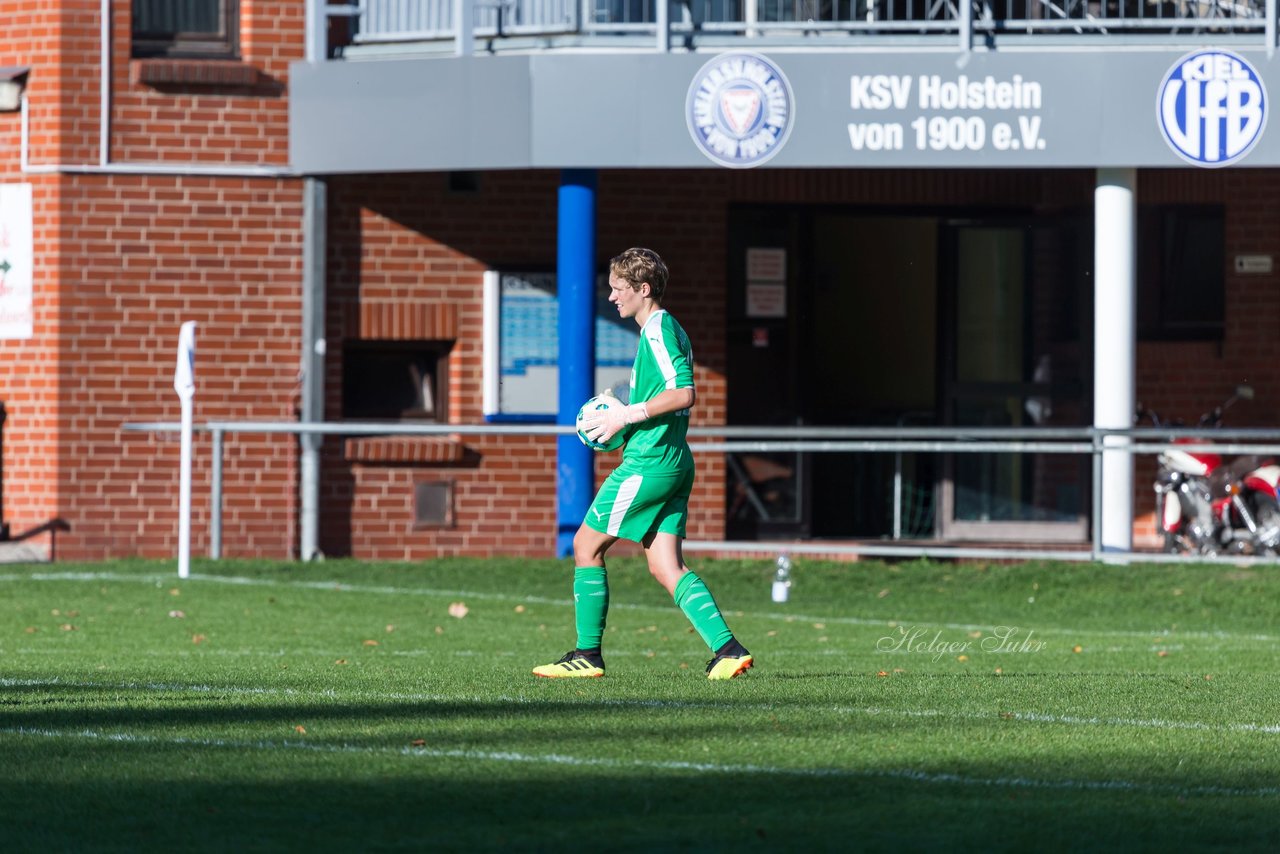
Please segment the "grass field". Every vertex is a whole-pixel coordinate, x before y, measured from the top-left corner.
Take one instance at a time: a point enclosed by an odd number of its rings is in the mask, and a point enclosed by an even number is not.
[[[573,646],[567,562],[459,559],[418,564],[195,562],[191,578],[179,581],[170,562],[0,567],[0,851],[757,850],[1272,850],[1280,848],[1280,567],[826,563],[798,560],[790,603],[771,603],[767,561],[696,561],[738,635],[757,657],[757,668],[731,683],[705,680],[706,649],[637,559],[614,560],[604,680],[539,680],[528,673]]]

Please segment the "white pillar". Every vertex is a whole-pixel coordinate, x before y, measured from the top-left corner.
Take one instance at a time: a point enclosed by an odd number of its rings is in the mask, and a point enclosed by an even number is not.
[[[453,0],[452,8],[453,12],[455,33],[455,56],[472,56],[474,52],[474,6],[472,0]]]
[[[324,62],[327,58],[327,31],[328,25],[327,4],[326,0],[308,0],[305,7],[305,61],[312,63]]]
[[[327,186],[321,178],[306,178],[303,182],[303,231],[302,309],[300,369],[301,385],[300,418],[302,422],[322,422],[324,418],[325,304],[326,287],[327,210]],[[304,560],[312,560],[321,556],[319,545],[320,487],[320,458],[323,435],[307,433],[299,435],[299,556]],[[306,6],[306,62],[323,63],[327,58],[328,5],[322,0],[309,0]],[[221,547],[220,508],[215,543],[220,555]],[[215,458],[217,467],[221,467],[220,452]],[[220,490],[221,478],[215,479],[215,488]]]
[[[1094,321],[1094,426],[1102,428],[1132,428],[1135,408],[1136,318],[1135,228],[1136,218],[1136,170],[1132,168],[1106,168],[1097,170],[1095,194]],[[1133,541],[1133,458],[1125,451],[1104,451],[1101,470],[1101,518],[1094,521],[1101,528],[1100,544],[1104,552],[1131,552]],[[1128,445],[1128,437],[1111,437],[1107,446]]]
[[[325,329],[326,303],[327,185],[322,178],[308,177],[303,182],[302,345],[300,360],[301,393],[300,420],[304,423],[321,423],[325,419],[324,378],[326,348]],[[306,433],[300,435],[299,496],[300,502],[299,557],[308,562],[322,556],[319,545],[320,481],[322,434]]]

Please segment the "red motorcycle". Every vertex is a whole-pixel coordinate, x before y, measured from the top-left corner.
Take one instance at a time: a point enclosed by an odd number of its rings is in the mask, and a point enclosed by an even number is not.
[[[1173,447],[1159,454],[1154,484],[1157,528],[1163,535],[1165,552],[1210,555],[1227,554],[1280,555],[1280,467],[1273,459],[1246,454],[1227,463],[1221,455],[1210,451],[1188,451]],[[1252,388],[1242,385],[1223,403],[1200,417],[1199,427],[1220,427],[1224,412],[1239,399],[1252,399]],[[1139,418],[1148,417],[1155,426],[1181,426],[1179,422],[1162,422],[1156,412],[1139,407]],[[1206,444],[1203,438],[1176,440],[1175,444]]]

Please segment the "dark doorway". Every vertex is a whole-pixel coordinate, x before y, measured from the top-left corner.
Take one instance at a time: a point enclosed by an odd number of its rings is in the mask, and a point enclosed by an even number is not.
[[[801,306],[806,424],[838,426],[886,426],[934,424],[937,395],[937,223],[933,217],[814,211],[809,216],[809,245],[804,267],[806,281],[801,290]],[[826,453],[813,461],[810,490],[812,533],[819,537],[880,537],[891,531],[895,509],[890,485],[899,474],[907,490],[901,496],[913,535],[932,535],[933,464],[928,455]]]
[[[916,425],[936,422],[937,380],[937,291],[938,223],[936,217],[808,208],[754,208],[735,211],[731,218],[730,299],[728,323],[729,423],[748,425]],[[934,465],[925,455],[827,453],[803,454],[731,454],[727,536],[880,537],[897,530],[909,535],[933,536]],[[904,486],[896,503],[890,487],[896,476]],[[763,249],[768,263],[757,263]]]
[[[793,426],[804,422],[804,400],[801,385],[804,328],[797,318],[804,221],[799,211],[792,209],[756,208],[732,211],[730,219],[729,297],[727,315],[727,414],[730,425]],[[726,537],[732,539],[809,536],[806,460],[803,454],[763,452],[727,454]]]
[[[740,425],[914,426],[939,425],[1087,425],[1091,242],[1088,215],[1048,216],[1025,213],[956,220],[934,211],[859,210],[813,207],[745,207],[731,211],[727,363],[729,424]],[[737,539],[797,536],[823,538],[1082,538],[1088,485],[1087,459],[1054,456],[901,454],[823,452],[729,454],[727,537]]]

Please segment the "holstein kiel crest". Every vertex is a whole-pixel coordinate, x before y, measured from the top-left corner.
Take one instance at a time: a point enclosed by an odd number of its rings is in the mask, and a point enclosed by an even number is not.
[[[686,116],[693,139],[706,156],[720,165],[736,168],[757,166],[777,154],[789,135],[794,117],[794,99],[790,85],[780,70],[764,57],[749,53],[727,53],[719,56],[706,63],[694,78],[687,97]]]
[[[1242,57],[1224,50],[1204,49],[1184,56],[1169,70],[1161,84],[1157,100],[1157,118],[1167,143],[1182,158],[1198,166],[1215,167],[1228,165],[1243,158],[1260,139],[1266,124],[1267,96],[1263,82],[1256,70]]]

